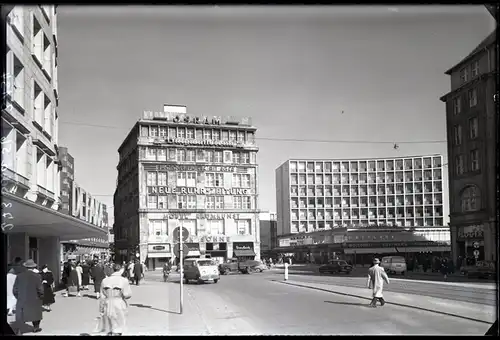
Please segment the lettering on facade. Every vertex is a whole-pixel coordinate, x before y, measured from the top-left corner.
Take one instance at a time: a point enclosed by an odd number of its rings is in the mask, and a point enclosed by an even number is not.
[[[228,237],[224,235],[208,235],[204,236],[201,236],[200,238],[200,242],[205,243],[224,243],[229,242],[229,237]]]
[[[249,117],[243,117],[237,118],[229,116],[225,117],[221,116],[201,116],[189,115],[186,113],[187,109],[185,106],[180,106],[164,105],[164,112],[143,111],[143,119],[151,120],[152,119],[158,119],[166,121],[170,121],[176,123],[182,123],[206,125],[218,125],[232,123],[244,125],[251,125],[251,121]]]
[[[91,195],[87,193],[81,188],[73,181],[72,184],[72,198],[71,205],[70,209],[73,216],[100,227],[104,226],[104,215],[105,205],[94,199]]]
[[[200,172],[204,171],[209,172],[225,172],[232,173],[236,172],[236,168],[232,166],[219,166],[189,165],[164,164],[159,164],[154,166],[154,170],[159,171],[193,171]],[[145,169],[149,170],[149,166],[145,166]]]
[[[483,238],[484,236],[484,226],[482,225],[473,225],[471,226],[463,226],[458,228],[458,238],[463,239]]]
[[[421,242],[418,241],[414,242],[402,242],[380,243],[349,243],[345,245],[348,248],[383,248],[404,247],[418,247],[441,246],[449,246],[449,244],[442,242],[429,242],[423,241]]]
[[[151,195],[177,194],[184,195],[250,195],[250,189],[234,188],[229,189],[223,188],[207,188],[185,187],[178,187],[156,186],[148,186],[148,194]]]
[[[239,244],[234,244],[233,247],[234,250],[253,250],[253,243],[241,244],[241,243]]]
[[[234,219],[239,219],[240,214],[230,213],[199,213],[195,214],[183,213],[168,213],[164,215],[164,219],[175,219],[179,220],[186,219],[202,219],[213,220]]]
[[[184,138],[172,138],[168,137],[163,140],[164,143],[169,144],[182,145],[189,146],[187,145],[202,146],[212,146],[233,147],[242,148],[246,145],[244,143],[235,141],[229,141],[207,140],[190,139]]]

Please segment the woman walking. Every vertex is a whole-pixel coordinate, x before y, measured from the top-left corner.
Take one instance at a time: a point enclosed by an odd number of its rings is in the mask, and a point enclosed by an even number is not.
[[[51,305],[56,302],[55,301],[53,290],[54,278],[53,273],[49,270],[47,265],[46,264],[42,266],[42,272],[40,273],[44,290],[43,298],[42,303],[42,307],[46,309],[47,311],[51,311],[51,309],[50,305]]]
[[[102,264],[103,263],[98,262],[92,267],[91,272],[94,284],[94,291],[96,294],[97,299],[101,298],[100,297],[101,284],[105,277],[106,277],[105,270]]]
[[[70,292],[70,290],[74,292],[76,289],[77,295],[78,297],[82,295],[80,294],[81,280],[81,273],[78,269],[78,266],[73,263],[71,265],[71,271],[69,276],[68,289],[68,295]]]
[[[89,266],[88,262],[85,262],[81,265],[82,271],[82,275],[81,273],[82,279],[82,286],[84,290],[88,290],[88,286],[90,283],[90,264]]]

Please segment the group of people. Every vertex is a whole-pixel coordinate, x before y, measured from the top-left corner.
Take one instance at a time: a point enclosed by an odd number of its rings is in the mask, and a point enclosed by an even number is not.
[[[122,267],[122,275],[123,277],[128,279],[130,283],[137,285],[139,285],[139,282],[144,278],[145,266],[145,265],[138,260],[134,261],[129,261],[128,265],[124,260]]]
[[[81,296],[81,290],[87,290],[92,278],[94,289],[98,299],[100,294],[100,287],[104,278],[111,275],[112,271],[110,263],[104,263],[95,258],[93,262],[89,260],[84,262],[77,261],[77,262],[70,260],[63,264],[62,276],[62,280],[65,290],[62,296],[71,296],[72,293],[76,293],[76,296]]]

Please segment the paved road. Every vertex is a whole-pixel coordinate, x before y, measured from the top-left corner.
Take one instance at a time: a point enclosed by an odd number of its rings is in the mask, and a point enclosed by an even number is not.
[[[133,296],[130,302],[127,331],[123,334],[138,335],[188,335],[226,335],[319,334],[324,335],[351,334],[393,334],[397,335],[414,334],[440,334],[483,335],[490,326],[486,324],[394,305],[388,305],[376,309],[368,308],[366,300],[273,282],[273,274],[235,275],[223,276],[217,284],[193,284],[185,285],[185,295],[184,314],[178,314],[179,298],[179,282],[162,282],[161,272],[148,272],[146,282],[142,285],[133,287]],[[58,298],[52,312],[44,314],[41,335],[75,335],[86,332],[90,333],[94,330],[97,308],[97,301],[91,297],[73,298]],[[71,321],[67,321],[68,315],[72,315]]]
[[[399,276],[394,275],[390,275],[391,284],[385,286],[385,290],[395,292],[420,295],[480,304],[494,306],[497,304],[497,298],[496,285],[484,283],[479,284],[477,283],[452,283],[425,281],[414,281],[407,279],[403,279]],[[302,282],[320,283],[361,288],[366,287],[366,272],[364,276],[354,276],[343,274],[327,274],[315,276],[302,274],[290,275],[291,279]],[[285,275],[280,271],[269,271],[264,275],[277,278],[281,278]]]

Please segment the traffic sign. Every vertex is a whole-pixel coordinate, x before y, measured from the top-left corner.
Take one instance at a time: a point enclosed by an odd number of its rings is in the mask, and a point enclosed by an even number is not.
[[[480,246],[479,242],[475,241],[473,244],[473,247],[477,249],[477,248],[481,247]]]
[[[475,249],[473,253],[476,258],[479,257],[480,251],[476,249],[476,251]]]
[[[180,244],[178,243],[174,245],[174,249],[173,250],[174,254],[176,257],[180,257]],[[187,256],[189,251],[189,247],[185,244],[183,244],[183,258],[185,258]]]
[[[176,227],[173,232],[173,236],[174,242],[179,242],[180,236],[180,227]],[[188,239],[189,235],[189,230],[184,227],[182,227],[182,238],[184,242]]]

